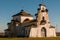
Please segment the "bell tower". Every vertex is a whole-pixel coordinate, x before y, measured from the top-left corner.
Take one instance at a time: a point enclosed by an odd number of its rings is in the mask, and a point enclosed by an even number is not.
[[[56,36],[55,29],[56,28],[51,28],[50,21],[48,15],[48,10],[44,4],[39,4],[38,12],[36,16],[37,22],[37,37],[51,37],[51,36],[55,37]],[[53,30],[54,30],[54,31],[53,32]],[[51,32],[51,33],[50,34],[50,32]]]
[[[48,15],[48,8],[47,10],[46,5],[42,4],[39,4],[38,12],[37,15],[37,19],[36,17],[37,21],[37,28],[38,32],[37,30],[38,34],[37,33],[38,37],[47,37],[49,33],[48,32],[49,26],[50,28],[50,23]]]
[[[36,16],[36,18],[37,22],[36,20],[37,26],[35,28],[31,28],[30,35],[30,37],[56,37],[56,34],[55,27],[50,25],[50,21],[48,15],[48,10],[44,4],[40,4],[38,9],[38,13],[34,15]]]
[[[46,6],[46,4],[45,6],[42,2],[42,4],[39,4],[39,6],[37,14],[35,14],[36,18],[37,22],[36,20],[37,25],[36,28],[31,28],[30,37],[56,37],[56,34],[55,27],[50,24],[50,21],[48,15],[48,10]],[[42,1],[44,0],[40,0]]]
[[[44,4],[39,4],[38,12],[37,19],[37,25],[44,25],[50,23],[48,15],[48,10]]]

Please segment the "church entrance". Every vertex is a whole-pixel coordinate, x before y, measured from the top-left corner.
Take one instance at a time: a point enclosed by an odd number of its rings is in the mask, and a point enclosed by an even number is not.
[[[42,37],[46,37],[46,28],[43,27],[41,30],[41,35]]]

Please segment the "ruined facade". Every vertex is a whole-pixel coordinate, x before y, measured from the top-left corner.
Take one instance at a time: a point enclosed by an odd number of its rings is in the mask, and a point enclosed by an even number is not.
[[[8,29],[5,30],[5,36],[6,36],[10,37],[8,36],[13,37],[56,37],[56,34],[55,27],[50,24],[50,21],[48,15],[48,10],[44,4],[40,4],[38,10],[37,14],[36,15],[35,14],[36,18],[35,20],[32,15],[28,13],[23,10],[22,10],[18,13],[12,16],[13,18],[10,23],[6,24],[8,25]]]

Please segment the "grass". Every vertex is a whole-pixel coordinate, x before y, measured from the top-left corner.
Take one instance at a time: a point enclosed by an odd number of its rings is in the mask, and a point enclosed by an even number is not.
[[[60,37],[50,37],[48,38],[0,38],[0,40],[60,40]]]

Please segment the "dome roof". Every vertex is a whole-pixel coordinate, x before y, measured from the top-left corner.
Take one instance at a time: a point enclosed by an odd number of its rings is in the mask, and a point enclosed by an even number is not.
[[[20,12],[12,16],[12,17],[22,15],[20,16],[25,16],[32,17],[32,15],[28,13],[23,10],[20,11]]]

